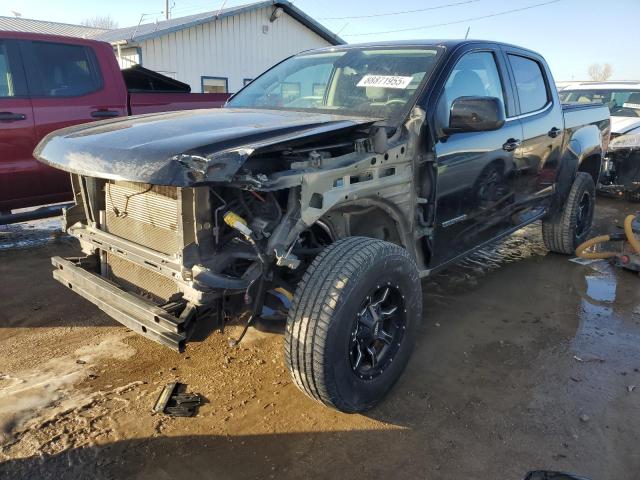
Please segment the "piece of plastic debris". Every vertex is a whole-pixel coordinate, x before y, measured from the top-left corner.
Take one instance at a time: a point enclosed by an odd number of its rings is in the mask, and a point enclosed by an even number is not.
[[[633,392],[636,388],[640,388],[638,386],[634,385],[629,385],[628,387],[627,385],[627,390],[629,393]]]
[[[582,422],[587,422],[591,419],[590,418],[587,414],[583,414],[579,417]]]
[[[584,265],[590,265],[596,263],[602,263],[605,261],[602,259],[589,259],[577,257],[573,257],[575,258],[570,258],[569,261],[577,264]]]
[[[164,413],[176,417],[190,417],[195,416],[198,407],[203,403],[203,399],[199,394],[180,392],[179,391],[183,385],[177,382],[170,382],[164,387],[159,396],[153,409],[157,413]]]
[[[604,359],[597,357],[585,357],[583,358],[576,355],[573,357],[576,361],[586,363],[591,362],[595,362],[604,363],[605,361]]]

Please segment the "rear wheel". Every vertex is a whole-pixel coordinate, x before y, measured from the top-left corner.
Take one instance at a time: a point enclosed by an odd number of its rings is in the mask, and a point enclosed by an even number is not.
[[[595,207],[595,185],[590,174],[583,172],[578,172],[563,208],[554,215],[543,220],[543,237],[546,247],[551,251],[564,254],[573,254],[577,246],[586,240],[591,230]]]
[[[293,380],[299,388],[312,398],[324,404],[345,412],[364,411],[379,402],[399,378],[410,356],[416,329],[421,315],[421,287],[417,267],[408,252],[397,245],[379,240],[361,237],[348,237],[327,247],[315,258],[297,288],[289,314],[285,339],[285,355]]]

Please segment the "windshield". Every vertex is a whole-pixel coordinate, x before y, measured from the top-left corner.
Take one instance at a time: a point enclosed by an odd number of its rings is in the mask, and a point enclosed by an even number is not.
[[[438,52],[436,48],[393,48],[383,49],[378,47],[369,49],[353,49],[330,51],[297,55],[279,64],[259,77],[233,97],[226,106],[234,108],[250,108],[283,109],[357,115],[393,120],[398,118],[413,101],[419,86],[434,67]]]
[[[640,90],[610,90],[597,89],[593,90],[564,90],[559,93],[562,102],[569,103],[601,103],[607,105],[612,116],[635,117],[640,117]]]

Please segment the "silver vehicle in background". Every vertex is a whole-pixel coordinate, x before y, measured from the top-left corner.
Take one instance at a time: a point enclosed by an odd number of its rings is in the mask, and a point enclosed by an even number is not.
[[[598,187],[601,192],[626,197],[633,200],[640,200],[640,81],[626,81],[624,82],[582,82],[569,85],[560,90],[559,94],[563,103],[583,104],[592,103],[601,103],[609,107],[611,117],[611,140],[603,166]]]

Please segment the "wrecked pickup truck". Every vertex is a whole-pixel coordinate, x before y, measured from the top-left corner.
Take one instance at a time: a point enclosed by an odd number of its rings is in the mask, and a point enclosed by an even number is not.
[[[154,114],[67,128],[46,137],[34,152],[40,161],[72,173],[76,205],[65,212],[65,229],[79,240],[86,257],[53,259],[55,278],[136,332],[181,351],[197,324],[218,325],[234,319],[245,326],[285,322],[285,358],[295,383],[313,399],[346,412],[363,411],[379,401],[399,377],[408,360],[423,312],[420,278],[540,218],[546,244],[553,251],[568,254],[588,235],[594,211],[594,186],[598,178],[609,127],[609,111],[597,105],[562,108],[545,60],[536,53],[509,45],[472,41],[422,41],[333,47],[298,54],[271,68],[235,95],[223,109]]]

